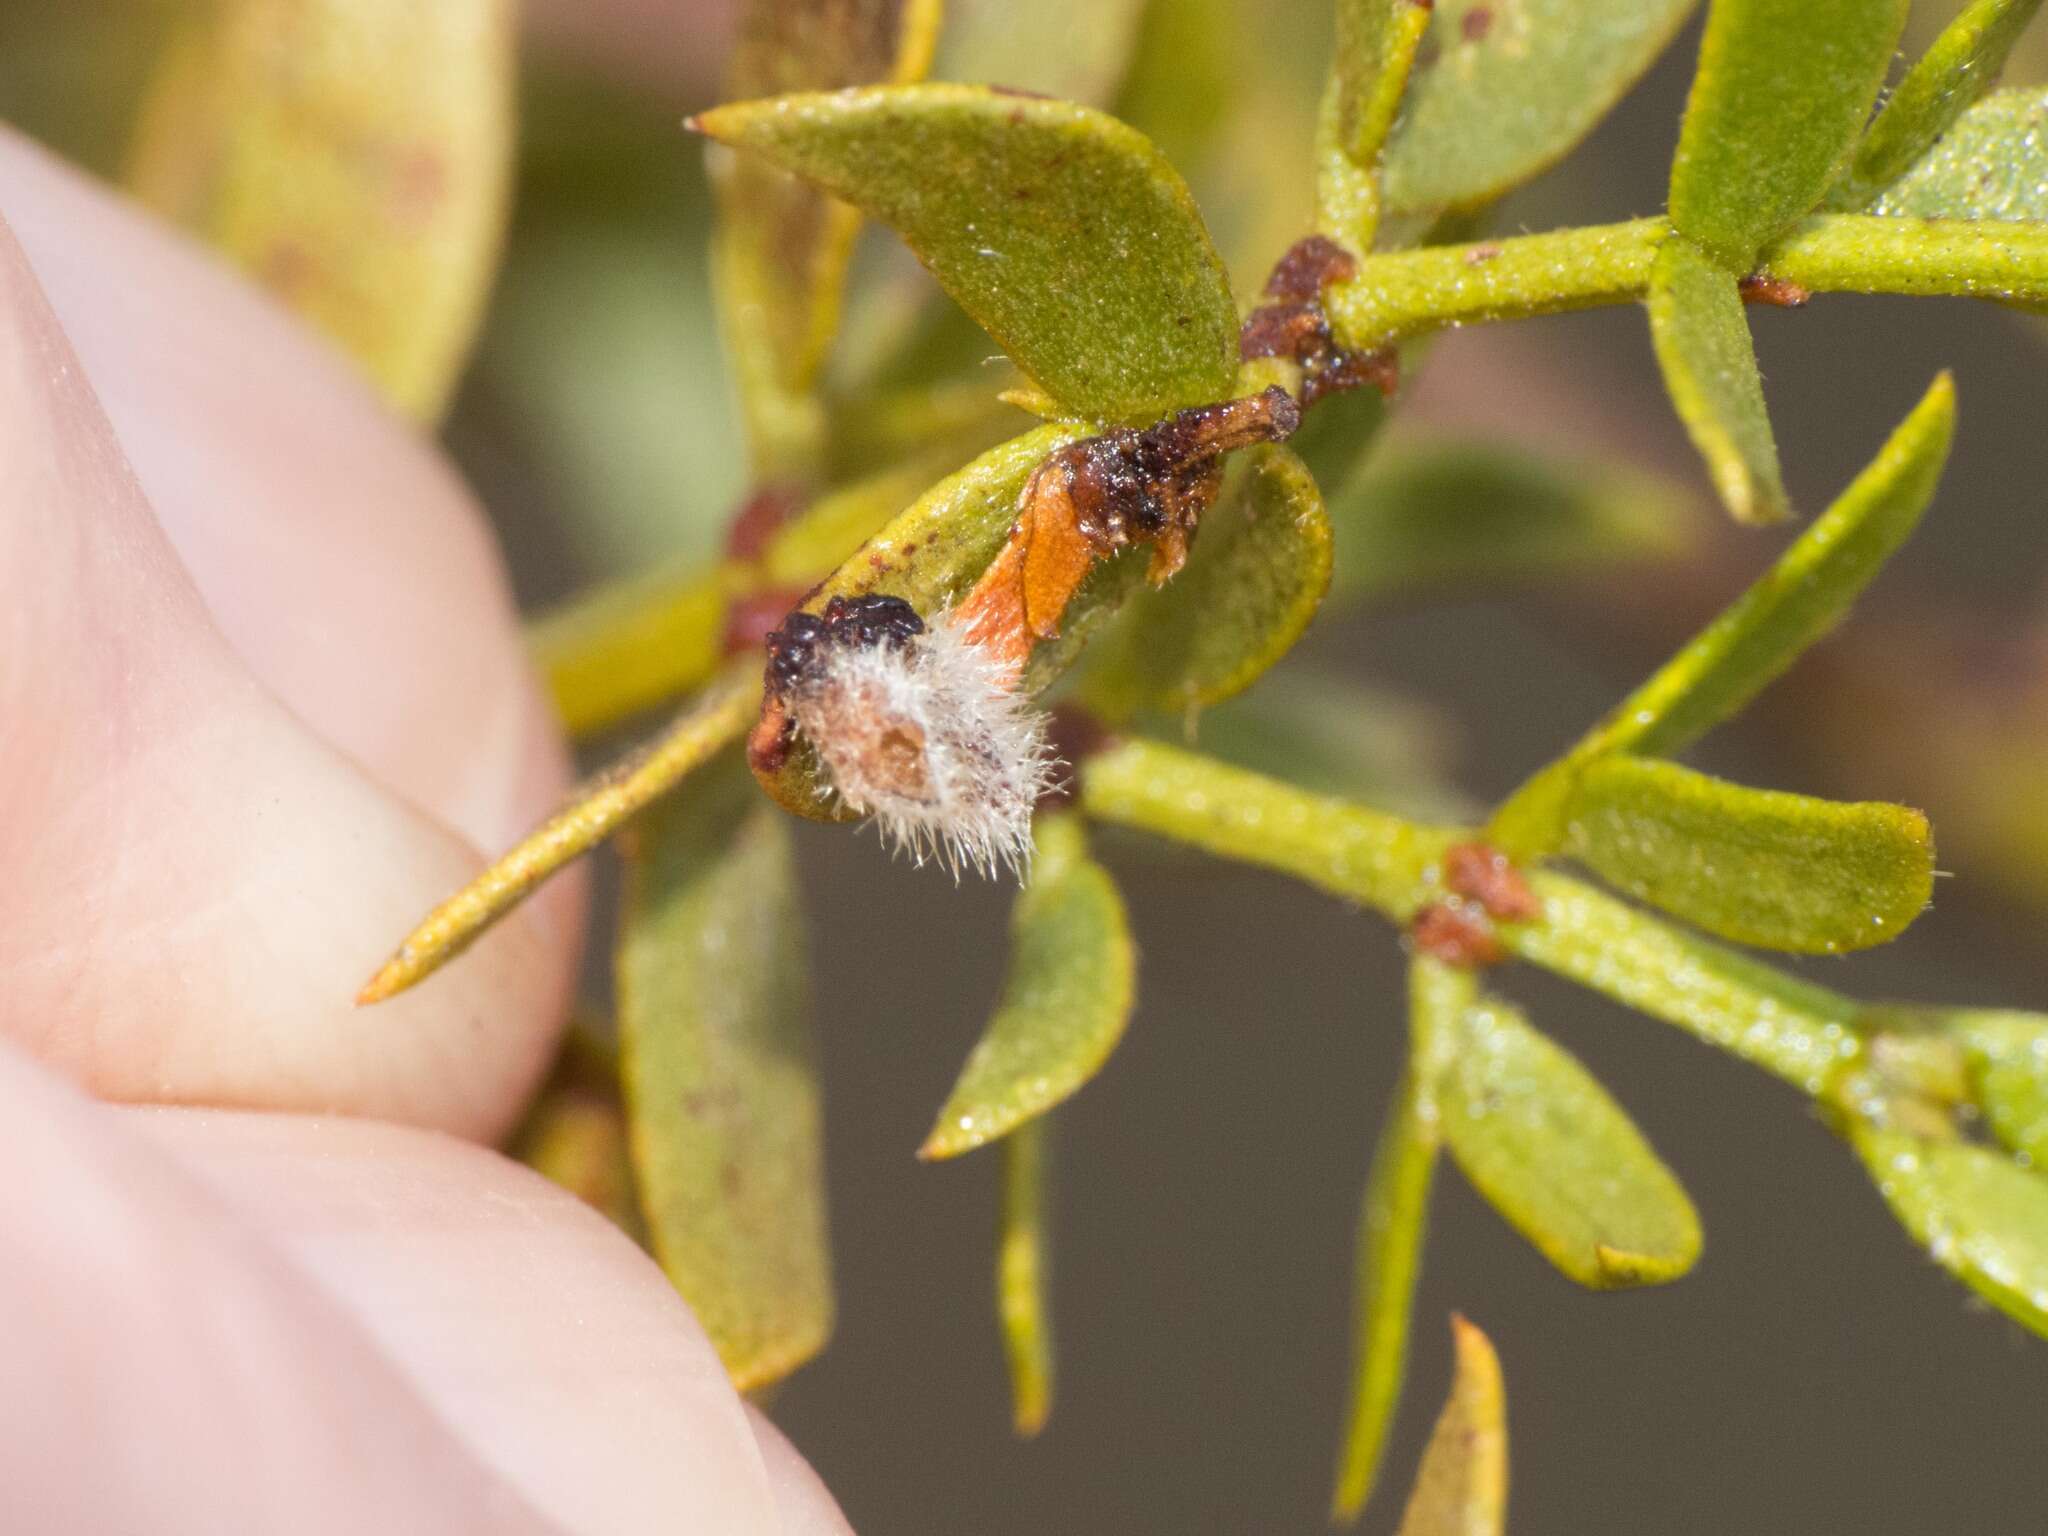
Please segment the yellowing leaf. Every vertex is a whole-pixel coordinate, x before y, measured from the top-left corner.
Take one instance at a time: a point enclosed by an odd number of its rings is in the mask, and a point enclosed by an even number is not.
[[[1803,953],[1835,953],[1869,947],[1896,938],[1927,907],[1932,895],[1934,849],[1926,818],[1918,811],[1883,803],[1844,803],[1730,784],[1669,762],[1617,755],[1592,763],[1583,771],[1570,804],[1566,850],[1620,890],[1723,938],[1770,949]]]
[[[1482,205],[1556,162],[1586,135],[1661,52],[1693,7],[1687,0],[1437,0],[1425,50],[1430,62],[1417,64],[1399,120],[1388,137],[1383,159],[1383,190],[1389,212],[1414,213]]]
[[[784,1377],[820,1349],[830,1330],[833,1310],[826,1237],[819,1094],[809,1024],[801,913],[788,822],[756,795],[742,765],[730,758],[646,819],[635,842],[617,962],[619,1032],[634,1165],[654,1253],[710,1337],[737,1387],[748,1391]]]
[[[1845,162],[1875,101],[1906,19],[1908,0],[1711,0],[1700,56],[1673,166],[1669,205],[1673,226],[1707,250],[1731,274],[1747,273],[1763,246],[1815,207]]]
[[[1495,813],[1489,840],[1518,857],[1550,851],[1564,834],[1564,810],[1579,771],[1592,759],[1621,751],[1649,756],[1674,754],[1714,725],[1737,712],[1840,620],[1857,596],[1916,525],[1932,496],[1947,454],[1954,422],[1954,388],[1944,373],[1862,473],[1757,582],[1559,760],[1532,777]]]
[[[1993,84],[2019,36],[2039,8],[2042,0],[1975,0],[1956,17],[1898,85],[1864,135],[1849,171],[1828,197],[1829,207],[1851,211],[1866,207],[1949,132],[1952,125]],[[1955,165],[1973,167],[1978,174],[1995,177],[2007,172],[2007,162],[2024,154],[2028,142],[2021,136],[1997,147],[2005,153],[1954,159]],[[2048,182],[2035,178],[2036,196],[2048,202]]]
[[[1019,1126],[1002,1144],[1002,1195],[997,1268],[998,1313],[1011,1380],[1014,1425],[1018,1434],[1030,1438],[1042,1430],[1052,1407],[1054,1372],[1050,1321],[1047,1144],[1048,1120],[1040,1119]]]
[[[1452,1391],[1433,1431],[1397,1536],[1500,1536],[1505,1529],[1508,1471],[1505,1393],[1498,1358],[1489,1340],[1481,1330],[1455,1314],[1452,1320],[1455,1357]]]
[[[1187,565],[1166,587],[1132,597],[1110,634],[1094,648],[1080,694],[1088,705],[1112,723],[1144,710],[1189,717],[1246,689],[1292,648],[1313,618],[1329,585],[1333,545],[1330,523],[1314,480],[1300,460],[1282,447],[1257,449],[1204,520]]]
[[[1461,1169],[1501,1215],[1570,1279],[1598,1290],[1661,1283],[1683,1276],[1698,1256],[1702,1239],[1697,1217],[1684,1191],[1625,1113],[1575,1058],[1531,1027],[1511,1005],[1489,998],[1461,1015],[1451,1062],[1439,1088],[1444,1136]]]
[[[645,1240],[628,1149],[628,1134],[616,1055],[574,1025],[548,1081],[507,1148],[509,1154],[585,1201],[639,1241]]]
[[[193,230],[357,360],[395,407],[421,421],[439,417],[468,353],[498,257],[512,154],[512,6],[505,0],[219,0],[172,47],[140,119],[127,178],[130,189],[159,213]]]
[[[1880,215],[1908,218],[2048,222],[2048,89],[1999,91],[1965,112],[1938,144],[1880,196],[1872,210]]]
[[[1936,1262],[2029,1330],[2048,1337],[2048,1181],[1986,1148],[1955,1141],[1932,1140],[1858,1123],[1850,1138],[1893,1213]]]
[[[1006,1135],[1075,1092],[1098,1071],[1123,1034],[1134,1001],[1136,960],[1120,895],[1106,871],[1089,857],[1081,820],[1072,813],[1040,811],[1035,829],[1036,847],[1030,881],[1017,899],[1011,926],[1012,954],[1001,1005],[971,1055],[919,1156],[949,1158]]]
[[[1409,984],[1411,1031],[1410,1059],[1388,1113],[1372,1163],[1358,1229],[1353,1328],[1354,1367],[1331,1515],[1339,1522],[1354,1521],[1371,1495],[1403,1386],[1414,1297],[1427,1225],[1427,1207],[1439,1145],[1434,1083],[1448,1044],[1454,1043],[1460,1017],[1476,998],[1475,976],[1419,955],[1411,965]]]
[[[1691,438],[1705,459],[1718,494],[1737,521],[1763,524],[1790,515],[1744,306],[1734,278],[1681,236],[1665,242],[1653,267],[1648,305],[1654,348],[1667,389]]]
[[[1078,415],[1096,419],[1138,419],[1225,396],[1236,372],[1238,319],[1224,270],[1183,182],[1150,142],[1124,124],[1083,107],[968,86],[931,85],[785,97],[718,108],[693,120],[701,132],[759,153],[895,228],[953,296],[1043,388]]]

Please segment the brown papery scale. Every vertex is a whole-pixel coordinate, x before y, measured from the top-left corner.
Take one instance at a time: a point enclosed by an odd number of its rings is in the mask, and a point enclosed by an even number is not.
[[[1274,266],[1263,291],[1270,302],[1251,311],[1241,326],[1239,347],[1241,360],[1275,357],[1289,358],[1302,368],[1301,403],[1305,409],[1325,395],[1371,384],[1389,397],[1398,385],[1398,360],[1391,348],[1369,353],[1345,350],[1337,343],[1320,301],[1327,286],[1356,275],[1357,261],[1346,249],[1318,234],[1295,243]]]
[[[1478,969],[1499,965],[1506,957],[1505,949],[1486,914],[1475,905],[1457,899],[1426,905],[1416,913],[1409,926],[1410,939],[1417,951],[1459,969]]]
[[[1472,842],[1454,845],[1444,853],[1441,869],[1445,885],[1454,894],[1477,902],[1491,917],[1503,921],[1529,922],[1541,915],[1541,903],[1518,868],[1503,853],[1484,842]]]

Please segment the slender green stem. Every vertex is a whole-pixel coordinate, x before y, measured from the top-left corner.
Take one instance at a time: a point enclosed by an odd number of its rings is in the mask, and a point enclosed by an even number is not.
[[[1501,939],[1517,956],[1679,1027],[1817,1096],[1833,1074],[1862,1054],[1857,1002],[1674,927],[1570,877],[1539,869],[1529,876],[1544,910],[1534,922],[1502,924]],[[1082,809],[1096,819],[1147,830],[1228,858],[1279,870],[1405,923],[1425,904],[1440,897],[1438,862],[1446,848],[1477,833],[1427,826],[1316,794],[1151,741],[1132,740],[1088,760],[1082,774]]]
[[[1667,220],[1651,217],[1624,223],[1376,255],[1362,262],[1355,277],[1329,291],[1324,300],[1339,339],[1348,347],[1367,349],[1442,327],[1523,317],[1633,301],[1645,292],[1656,247],[1671,234]],[[1833,214],[1808,217],[1762,256],[1759,272],[1816,292],[1846,291],[1983,297],[2037,303],[2048,300],[2048,225],[2008,221],[1932,220]]]

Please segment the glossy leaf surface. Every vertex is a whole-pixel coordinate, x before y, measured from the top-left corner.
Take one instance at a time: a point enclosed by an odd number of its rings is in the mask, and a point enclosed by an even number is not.
[[[818,1351],[830,1330],[833,1310],[825,1223],[820,1100],[810,1031],[802,922],[788,823],[756,795],[742,765],[730,759],[642,823],[632,861],[616,971],[622,1074],[631,1117],[633,1158],[654,1253],[711,1338],[736,1385],[745,1391],[780,1379]]]
[[[1082,822],[1072,813],[1040,811],[1034,831],[1035,851],[1030,881],[1018,897],[1012,917],[1010,968],[998,1010],[970,1056],[920,1155],[929,1159],[955,1156],[1005,1135],[1075,1092],[1099,1070],[1121,1037],[1134,1002],[1136,958],[1121,897],[1107,872],[1088,855]]]
[[[1763,246],[1816,206],[1851,152],[1874,103],[1906,20],[1907,0],[1711,0],[1697,69],[1673,166],[1668,207],[1674,227],[1706,249],[1731,274],[1747,273]]]
[[[1735,279],[1684,238],[1672,238],[1658,251],[1647,302],[1655,353],[1672,403],[1707,465],[1720,499],[1739,522],[1761,523],[1781,520],[1790,513],[1744,305]]]
[[[1407,213],[1480,205],[1550,166],[1580,141],[1656,58],[1692,9],[1693,0],[1437,0],[1423,55],[1410,80],[1400,118],[1387,139],[1383,161],[1383,194],[1389,211]]]
[[[1838,953],[1888,942],[1920,915],[1932,898],[1934,848],[1927,820],[1920,812],[1884,803],[1844,803],[1732,784],[1669,762],[1618,755],[1593,762],[1582,773],[1570,806],[1566,849],[1618,889],[1720,937],[1765,948],[1800,953]]]
[[[1698,1219],[1683,1189],[1620,1106],[1575,1058],[1531,1027],[1511,1005],[1490,998],[1462,1014],[1455,1049],[1440,1088],[1443,1134],[1461,1169],[1501,1215],[1568,1277],[1591,1288],[1606,1289],[1667,1282],[1687,1272],[1702,1245]]]
[[[1329,585],[1334,538],[1320,493],[1305,464],[1284,448],[1257,448],[1204,518],[1186,567],[1164,587],[1139,593],[1128,602],[1114,629],[1092,653],[1082,696],[1103,718],[1115,722],[1145,710],[1187,717],[1243,691],[1289,651],[1310,624]]]
[[[786,97],[719,108],[693,120],[701,131],[769,158],[895,228],[953,296],[1041,386],[1075,414],[1095,419],[1145,418],[1224,397],[1236,371],[1238,318],[1223,267],[1180,176],[1147,139],[1116,120],[1083,107],[968,86],[933,85]]]

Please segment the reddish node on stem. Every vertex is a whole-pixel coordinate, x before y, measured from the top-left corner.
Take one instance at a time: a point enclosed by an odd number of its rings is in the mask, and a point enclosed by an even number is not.
[[[1491,917],[1503,921],[1529,922],[1541,915],[1541,903],[1519,869],[1503,853],[1482,841],[1456,845],[1446,851],[1441,865],[1445,886],[1456,895],[1477,902]]]
[[[1492,925],[1480,909],[1456,900],[1427,904],[1412,918],[1408,932],[1416,949],[1448,965],[1469,970],[1500,965],[1507,953]]]
[[[725,542],[725,554],[729,559],[749,563],[759,560],[765,553],[771,539],[805,505],[802,493],[793,486],[772,485],[757,489],[737,510],[728,526]]]
[[[1794,282],[1761,273],[1754,273],[1739,279],[1738,290],[1745,303],[1791,308],[1803,307],[1811,297],[1810,290]]]

